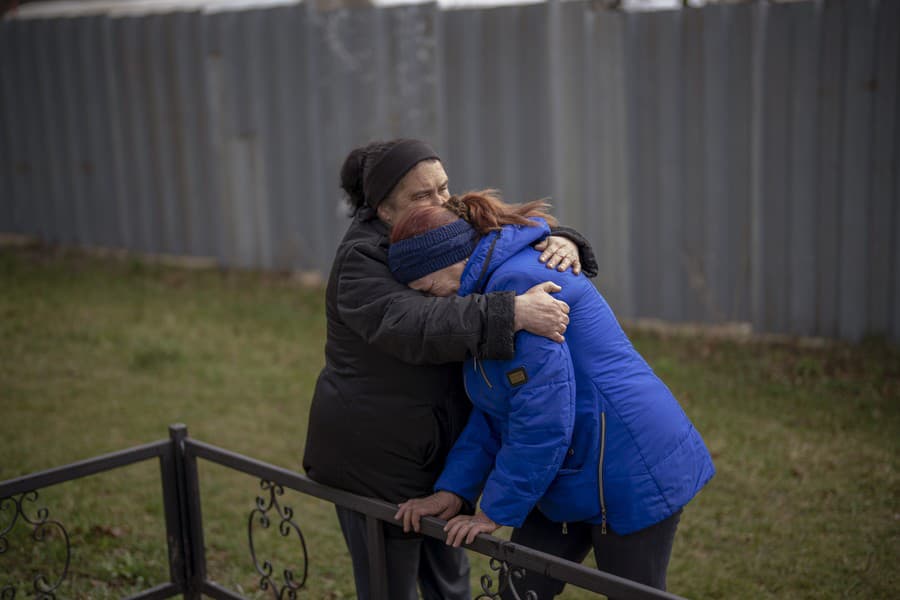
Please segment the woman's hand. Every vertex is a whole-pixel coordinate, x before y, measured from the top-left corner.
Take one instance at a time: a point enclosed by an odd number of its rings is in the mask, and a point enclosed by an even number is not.
[[[434,494],[423,498],[412,499],[398,505],[399,509],[394,517],[397,521],[402,521],[404,533],[414,529],[415,533],[420,531],[420,521],[423,516],[435,516],[444,520],[448,519],[458,514],[462,507],[463,502],[461,498],[451,492],[439,491]]]
[[[534,248],[542,253],[539,258],[540,261],[546,263],[547,268],[555,268],[562,273],[571,266],[573,274],[577,275],[581,273],[581,266],[578,246],[570,240],[564,237],[551,235],[540,242],[534,245]]]
[[[447,533],[446,544],[458,547],[464,542],[470,545],[479,533],[492,533],[501,527],[494,522],[482,512],[478,512],[475,516],[460,515],[450,520],[444,528]]]
[[[524,293],[515,297],[514,316],[514,330],[518,331],[523,329],[533,334],[548,338],[559,343],[565,342],[564,335],[569,322],[569,305],[563,301],[553,298],[548,294],[559,292],[563,288],[552,282],[548,281],[534,286]]]

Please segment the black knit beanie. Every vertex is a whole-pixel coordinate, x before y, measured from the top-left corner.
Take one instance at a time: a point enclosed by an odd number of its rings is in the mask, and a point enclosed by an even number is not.
[[[386,198],[401,179],[415,166],[419,163],[426,160],[441,160],[436,152],[427,144],[418,140],[408,139],[401,141],[382,155],[372,167],[367,170],[364,182],[364,194],[366,203],[374,209]]]

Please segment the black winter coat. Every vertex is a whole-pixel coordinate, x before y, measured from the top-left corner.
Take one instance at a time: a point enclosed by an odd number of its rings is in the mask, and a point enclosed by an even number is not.
[[[514,354],[514,293],[506,292],[446,298],[429,298],[395,281],[387,265],[389,230],[370,209],[362,209],[354,218],[336,252],[326,292],[327,340],[325,350],[325,365],[317,381],[310,412],[303,466],[310,478],[327,485],[396,503],[430,494],[450,449],[466,423],[471,406],[463,388],[461,362],[472,355],[485,359],[510,359]],[[586,243],[575,231],[557,231],[580,245],[584,273],[596,273],[596,264]]]

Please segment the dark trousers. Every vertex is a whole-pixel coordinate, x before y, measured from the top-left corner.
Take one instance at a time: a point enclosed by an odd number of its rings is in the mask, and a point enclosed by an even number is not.
[[[511,541],[576,562],[582,562],[593,547],[598,569],[663,590],[666,590],[666,574],[681,511],[658,523],[639,531],[626,535],[617,535],[608,525],[606,534],[602,534],[600,526],[582,522],[567,524],[567,533],[563,534],[561,524],[550,521],[537,510],[533,510],[521,528],[514,530]],[[525,578],[514,583],[520,598],[529,590],[536,592],[539,599],[547,600],[562,592],[565,584],[557,580],[530,572],[526,572]],[[504,599],[513,598],[511,593],[502,595]]]
[[[385,549],[387,568],[388,599],[393,600],[418,600],[417,583],[421,586],[422,597],[426,600],[470,600],[470,594],[468,558],[464,550],[447,546],[443,541],[425,536],[403,536],[400,527],[385,525]],[[337,506],[337,513],[341,528],[351,556],[358,600],[369,600],[371,595],[366,524],[365,516],[358,512]]]

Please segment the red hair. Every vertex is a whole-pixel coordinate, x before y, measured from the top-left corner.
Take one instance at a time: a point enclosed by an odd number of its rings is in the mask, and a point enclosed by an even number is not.
[[[460,217],[443,206],[423,205],[411,209],[393,226],[390,239],[391,243],[417,236],[451,223],[459,219]]]
[[[502,201],[496,190],[488,189],[457,196],[453,196],[442,206],[427,205],[413,208],[394,225],[391,234],[391,243],[410,238],[443,226],[462,218],[469,222],[480,235],[499,229],[504,225],[512,224],[528,226],[537,226],[531,217],[541,217],[551,226],[557,225],[557,220],[546,212],[550,205],[541,200],[520,204],[509,204]]]

